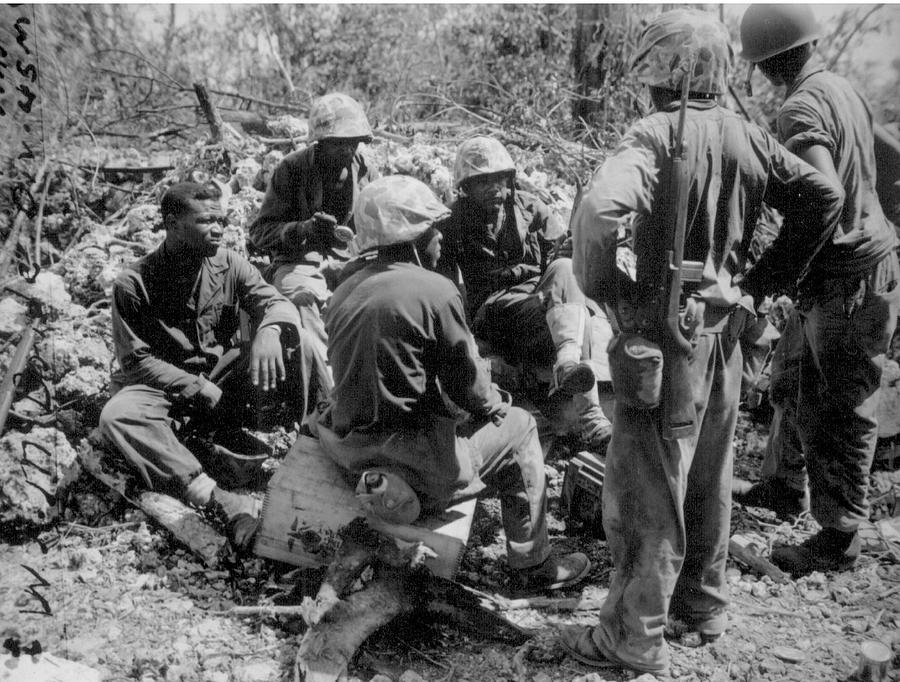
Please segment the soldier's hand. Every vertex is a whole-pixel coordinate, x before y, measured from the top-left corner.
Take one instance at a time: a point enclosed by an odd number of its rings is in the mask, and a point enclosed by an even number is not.
[[[682,333],[687,340],[692,340],[694,337],[698,328],[702,328],[704,322],[705,310],[705,302],[699,299],[693,298],[688,298],[685,305],[685,310],[681,313],[679,323]]]
[[[492,289],[496,290],[514,285],[516,282],[515,274],[512,268],[508,267],[494,269],[489,274],[489,279]]]
[[[315,222],[315,231],[318,237],[329,239],[333,236],[334,229],[338,222],[336,218],[330,214],[323,212],[318,212],[313,215],[313,219]]]
[[[261,328],[254,338],[251,348],[250,371],[252,384],[264,391],[276,388],[278,381],[285,381],[286,375],[280,338],[280,328],[272,325]]]

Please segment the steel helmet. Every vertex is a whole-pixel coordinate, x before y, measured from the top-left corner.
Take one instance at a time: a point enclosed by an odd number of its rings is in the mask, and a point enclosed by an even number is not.
[[[316,141],[331,138],[371,140],[372,131],[362,106],[355,99],[340,93],[329,93],[315,100],[311,107],[309,117],[309,140]]]
[[[476,136],[466,140],[461,144],[456,157],[454,169],[454,183],[457,188],[467,179],[483,175],[506,172],[514,175],[516,171],[515,165],[510,155],[502,144],[494,138],[485,136]]]
[[[740,28],[742,47],[741,57],[753,63],[758,63],[783,52],[820,38],[822,34],[821,28],[808,5],[790,4],[755,4],[749,6],[743,15]]]
[[[382,247],[414,240],[426,231],[434,222],[449,215],[450,211],[437,197],[428,186],[411,176],[395,175],[376,179],[364,187],[359,193],[354,210],[357,248],[361,251],[374,247]]]
[[[723,94],[727,88],[727,78],[733,56],[727,29],[712,13],[696,10],[677,9],[662,13],[647,26],[642,33],[632,67],[639,82],[680,92],[685,71],[692,67],[689,90],[696,93]]]

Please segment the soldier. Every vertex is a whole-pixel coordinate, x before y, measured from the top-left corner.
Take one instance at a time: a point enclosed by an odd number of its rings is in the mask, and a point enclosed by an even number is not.
[[[115,280],[112,298],[112,328],[116,354],[125,384],[106,404],[100,418],[100,430],[140,474],[148,488],[169,491],[198,507],[218,506],[224,513],[237,546],[247,545],[255,528],[255,504],[251,498],[222,489],[216,482],[217,471],[207,471],[173,431],[175,417],[233,425],[249,393],[284,388],[303,400],[315,395],[314,378],[302,372],[313,364],[308,354],[316,352],[308,334],[300,329],[299,316],[293,306],[262,278],[254,266],[234,252],[219,247],[225,218],[218,187],[183,182],[168,189],[160,202],[166,241],[155,251],[125,268]],[[248,314],[256,333],[241,346],[231,346],[242,310]],[[297,411],[306,413],[305,403]]]
[[[606,353],[594,333],[585,298],[573,277],[571,258],[552,258],[551,251],[565,236],[565,229],[549,208],[538,198],[515,187],[515,163],[501,143],[491,137],[474,137],[462,143],[455,162],[455,181],[459,194],[449,218],[439,225],[444,237],[439,270],[461,284],[474,334],[511,362],[554,366],[551,392],[561,398],[573,397],[578,415],[577,428],[581,440],[593,450],[604,452],[612,428],[599,403],[596,372],[590,360]],[[609,331],[609,324],[604,315],[600,323]],[[594,312],[602,317],[599,307]]]
[[[359,191],[378,175],[358,149],[359,144],[371,142],[372,132],[364,111],[358,102],[344,94],[330,93],[312,103],[309,116],[310,146],[285,157],[273,173],[260,212],[248,230],[255,248],[269,253],[272,260],[269,279],[299,310],[304,329],[311,331],[319,341],[322,355],[326,353],[327,341],[321,314],[340,277],[341,270],[350,259],[349,242],[353,236],[353,210]]]
[[[491,488],[500,495],[509,562],[517,589],[526,591],[562,588],[582,580],[591,568],[588,558],[580,552],[559,557],[551,553],[546,526],[545,474],[535,421],[528,412],[510,405],[510,399],[493,384],[468,327],[459,290],[444,277],[426,269],[423,250],[436,239],[428,229],[448,211],[424,184],[407,176],[389,176],[373,182],[361,192],[354,212],[360,248],[378,247],[378,258],[343,282],[334,293],[326,315],[330,359],[335,377],[332,406],[324,412],[317,429],[322,447],[339,465],[365,480],[364,472],[383,474],[390,482],[387,503],[376,506],[388,520],[409,523],[423,510],[442,509],[455,499]],[[456,423],[460,407],[472,415],[466,422]]]
[[[809,475],[811,512],[823,529],[800,545],[776,547],[771,560],[794,575],[851,568],[860,554],[859,524],[868,519],[868,481],[877,441],[877,411],[883,362],[895,328],[900,302],[895,232],[884,216],[875,190],[876,166],[872,113],[868,103],[845,79],[827,70],[814,57],[820,29],[808,5],[751,5],[741,19],[742,56],[759,68],[773,85],[787,87],[786,96],[777,118],[778,136],[785,146],[842,186],[846,197],[838,229],[816,257],[799,293],[799,319],[802,329],[799,353],[799,392],[796,399],[796,427]],[[774,477],[759,485],[771,487],[788,481]],[[760,489],[747,495],[762,497]]]
[[[617,401],[603,487],[603,523],[615,568],[608,595],[594,628],[577,626],[561,631],[561,642],[574,657],[588,665],[615,665],[653,673],[667,672],[669,664],[664,632],[668,615],[680,618],[707,642],[720,636],[726,628],[727,585],[725,578],[731,508],[732,443],[738,410],[742,359],[738,339],[753,315],[748,293],[760,302],[766,293],[796,279],[836,225],[842,201],[841,187],[781,147],[771,135],[720,106],[732,57],[727,30],[711,13],[680,9],[662,13],[642,32],[633,66],[639,81],[648,85],[656,112],[635,123],[593,178],[573,219],[575,273],[586,294],[622,312],[622,331],[609,350]],[[682,121],[685,168],[687,216],[683,258],[699,263],[694,281],[684,288],[677,330],[691,342],[687,351],[673,352],[661,320],[625,315],[629,306],[641,311],[657,295],[667,267],[664,236],[671,234],[673,147]],[[780,234],[742,279],[749,244],[765,201],[786,215]],[[615,256],[619,226],[633,215],[638,280],[629,284],[617,274]],[[666,414],[686,408],[696,430],[670,429]],[[687,405],[666,403],[668,395],[688,395]],[[671,380],[681,366],[683,386]],[[687,95],[683,120],[679,99]]]

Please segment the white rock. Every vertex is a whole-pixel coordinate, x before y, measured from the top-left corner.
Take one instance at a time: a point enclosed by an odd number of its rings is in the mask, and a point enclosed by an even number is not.
[[[71,296],[68,292],[63,277],[53,272],[44,270],[38,273],[33,284],[29,285],[27,293],[41,302],[48,309],[67,313],[72,300]]]
[[[27,307],[11,296],[0,301],[0,336],[7,337],[20,332],[28,324]]]
[[[58,657],[48,653],[43,653],[37,656],[23,655],[15,657],[3,652],[0,656],[0,682],[99,682],[103,679],[100,672],[86,665]]]
[[[125,234],[120,236],[125,236],[141,230],[151,230],[162,221],[159,206],[155,204],[143,204],[130,209],[127,214],[124,222]]]
[[[268,127],[276,134],[287,137],[300,138],[306,138],[309,133],[308,120],[288,115],[283,115],[276,118],[267,120]]]
[[[252,187],[255,180],[261,169],[261,165],[253,158],[247,158],[238,161],[234,168],[232,180],[241,189]]]
[[[58,515],[57,496],[79,476],[80,466],[75,451],[62,432],[53,428],[35,427],[27,434],[10,431],[0,441],[0,520],[24,519],[42,524],[52,520]]]
[[[280,670],[277,661],[260,661],[245,664],[235,669],[233,675],[234,682],[270,682],[280,680]]]

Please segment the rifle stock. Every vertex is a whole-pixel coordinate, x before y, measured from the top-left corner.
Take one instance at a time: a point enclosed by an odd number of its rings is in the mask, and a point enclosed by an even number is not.
[[[682,272],[684,245],[687,227],[688,193],[690,185],[689,171],[684,150],[683,138],[689,90],[689,80],[692,69],[688,69],[685,73],[682,84],[678,126],[672,157],[672,165],[668,195],[674,200],[674,206],[669,215],[666,239],[667,248],[662,279],[664,290],[659,297],[658,319],[661,333],[661,345],[664,355],[662,393],[662,402],[660,412],[662,437],[667,440],[693,437],[697,430],[697,418],[692,391],[691,372],[693,347],[690,340],[682,333],[680,315],[682,287]]]

